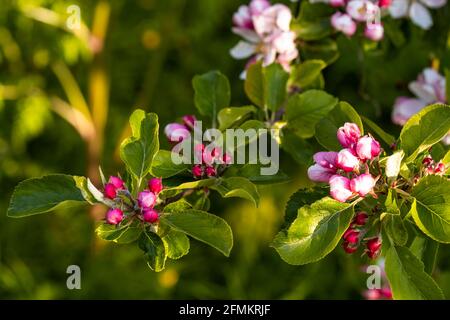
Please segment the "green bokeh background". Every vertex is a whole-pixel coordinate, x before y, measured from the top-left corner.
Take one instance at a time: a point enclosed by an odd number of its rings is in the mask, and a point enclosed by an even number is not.
[[[45,7],[65,17],[68,5],[79,4],[82,21],[90,28],[98,1],[1,0],[0,11],[0,298],[15,299],[350,299],[361,299],[367,276],[361,267],[369,261],[356,255],[348,256],[339,248],[320,262],[305,266],[291,266],[283,262],[269,245],[282,223],[284,207],[289,196],[299,188],[308,184],[305,174],[307,165],[299,165],[287,154],[282,153],[281,167],[293,178],[289,183],[260,187],[262,199],[259,209],[241,200],[223,200],[214,196],[210,211],[225,218],[234,231],[234,247],[230,258],[226,258],[212,248],[192,240],[189,255],[178,261],[171,260],[163,272],[155,273],[148,269],[138,248],[134,245],[124,246],[106,243],[94,235],[95,223],[87,208],[17,219],[6,218],[6,209],[14,186],[23,179],[55,172],[85,175],[87,170],[86,145],[75,129],[51,110],[51,99],[56,96],[67,101],[66,95],[52,68],[55,62],[62,61],[70,69],[83,93],[88,96],[90,72],[98,64],[83,41],[66,31],[39,21],[30,14],[30,8]],[[161,127],[184,114],[194,113],[191,77],[217,68],[230,78],[233,106],[248,104],[239,75],[245,63],[231,58],[227,52],[239,39],[230,32],[232,14],[245,0],[104,0],[111,6],[111,15],[102,57],[110,87],[108,116],[101,162],[106,175],[113,174],[122,169],[115,152],[132,109],[139,107],[159,114]],[[437,24],[427,34],[406,21],[389,21],[401,30],[404,39],[395,45],[389,39],[364,53],[359,48],[365,44],[339,36],[338,41],[341,51],[340,59],[325,71],[326,90],[352,103],[359,112],[369,116],[395,135],[400,129],[390,123],[390,113],[395,96],[408,94],[407,84],[435,58],[440,60],[442,70],[449,67],[448,35],[450,15],[448,6],[433,13]],[[450,298],[450,258],[448,246],[441,246],[436,280]],[[81,266],[82,277],[81,290],[67,290],[66,285],[66,268],[72,264]]]

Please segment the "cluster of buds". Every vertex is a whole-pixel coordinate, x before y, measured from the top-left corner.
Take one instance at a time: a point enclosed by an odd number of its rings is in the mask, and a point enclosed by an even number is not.
[[[164,132],[169,142],[173,143],[177,143],[182,141],[190,137],[191,133],[194,129],[194,124],[197,120],[194,115],[186,115],[182,117],[182,123],[170,123],[165,127]]]
[[[224,154],[221,148],[215,147],[211,149],[200,142],[200,144],[195,145],[194,150],[195,162],[198,163],[193,166],[192,171],[194,178],[199,179],[207,177],[215,177],[227,167],[232,161],[231,155],[226,152]]]
[[[368,214],[365,212],[358,212],[355,216],[350,226],[346,231],[342,237],[343,241],[342,245],[345,252],[349,254],[356,252],[361,244],[365,242],[366,249],[365,247],[364,253],[371,259],[377,258],[381,250],[381,245],[382,245],[380,237],[373,237],[368,239],[364,239],[363,237],[366,231],[364,228],[368,220]]]
[[[245,40],[239,42],[235,47],[231,49],[230,54],[236,59],[243,59],[250,58],[247,68],[252,63],[258,61],[262,61],[264,67],[277,61],[288,73],[290,70],[290,63],[298,57],[298,51],[295,44],[296,34],[290,30],[290,24],[292,17],[291,11],[287,6],[280,4],[271,5],[268,0],[251,0],[248,6],[244,5],[240,6],[238,10],[233,16],[233,26],[232,31],[241,37]],[[245,73],[241,76],[245,77]]]
[[[444,175],[444,174],[446,170],[445,164],[441,161],[435,163],[432,157],[428,155],[422,161],[424,173],[426,175]]]
[[[337,11],[331,18],[331,24],[335,30],[339,31],[350,37],[354,35],[357,29],[358,23],[365,23],[364,36],[369,39],[375,41],[380,41],[384,35],[384,28],[380,21],[381,10],[390,6],[391,2],[390,0],[380,0],[375,2],[367,0],[326,0],[332,7],[343,7],[345,12]]]
[[[109,224],[116,225],[120,223],[125,217],[136,218],[144,222],[153,224],[159,221],[159,212],[154,208],[158,203],[158,194],[162,191],[163,187],[161,178],[151,178],[148,182],[148,188],[140,192],[136,200],[131,195],[122,179],[118,177],[111,176],[104,187],[104,197],[111,200],[113,204],[106,214],[106,222]]]
[[[319,152],[314,155],[315,164],[308,169],[308,175],[311,180],[317,182],[324,182],[330,184],[330,194],[337,201],[344,202],[356,196],[364,197],[369,194],[375,197],[374,189],[377,179],[370,174],[367,161],[377,158],[381,152],[380,143],[369,135],[361,136],[359,127],[353,123],[345,123],[343,127],[339,128],[337,134],[337,138],[344,149],[338,152]],[[365,173],[360,174],[361,169],[365,169]]]

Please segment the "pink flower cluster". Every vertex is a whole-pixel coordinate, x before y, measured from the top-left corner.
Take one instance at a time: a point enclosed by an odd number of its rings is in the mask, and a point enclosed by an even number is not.
[[[332,15],[331,20],[331,24],[335,30],[339,31],[350,37],[354,35],[357,30],[358,23],[365,23],[364,36],[369,39],[375,41],[380,41],[384,35],[384,27],[380,21],[381,9],[390,6],[390,0],[380,0],[375,3],[369,0],[326,0],[332,7],[341,7],[345,8],[345,12],[339,11]]]
[[[424,166],[424,174],[427,175],[444,175],[446,170],[446,168],[445,164],[441,161],[435,163],[432,157],[431,156],[427,156],[423,159],[422,163]]]
[[[333,198],[341,202],[344,202],[355,196],[365,197],[368,193],[374,196],[373,189],[376,183],[376,179],[369,173],[367,162],[379,156],[381,150],[379,142],[369,135],[361,137],[361,133],[359,127],[353,123],[345,123],[343,127],[339,128],[337,134],[337,138],[344,149],[338,152],[319,152],[314,155],[315,164],[308,169],[308,175],[311,180],[317,182],[324,182],[330,184],[330,193]],[[359,174],[362,165],[365,165],[365,169],[366,173]]]
[[[164,132],[169,142],[175,143],[180,142],[190,136],[191,132],[194,128],[194,124],[197,120],[194,115],[186,115],[182,117],[183,123],[171,123],[165,126]]]
[[[156,223],[159,219],[159,213],[154,208],[158,201],[158,194],[162,191],[163,187],[161,178],[151,178],[148,182],[148,188],[138,194],[137,205],[135,203],[134,199],[129,198],[133,204],[131,207],[127,207],[132,211],[138,211],[139,215],[139,219],[149,223]],[[130,195],[123,180],[118,177],[111,176],[108,182],[104,187],[104,196],[109,199],[114,201],[114,207],[109,209],[106,215],[106,223],[114,225],[119,224],[125,217],[122,206],[124,202],[118,190],[124,190],[123,195],[130,197]]]
[[[221,149],[217,147],[211,148],[213,149],[207,147],[203,144],[197,144],[194,148],[194,154],[197,164],[193,165],[192,172],[194,178],[199,179],[207,177],[212,177],[217,176],[220,171],[225,167],[223,166],[228,166],[232,161],[231,155],[227,152],[223,153]]]
[[[252,63],[261,60],[264,67],[278,61],[286,71],[290,72],[290,63],[298,57],[298,51],[295,44],[296,34],[290,30],[290,24],[292,17],[291,11],[287,6],[280,4],[271,5],[268,0],[251,0],[248,6],[244,5],[240,6],[238,10],[233,16],[233,22],[234,26],[231,30],[236,34],[241,36],[244,40],[238,42],[238,44],[230,50],[230,54],[236,59],[243,59],[250,58],[248,66]]]
[[[446,78],[440,74],[435,70],[431,68],[425,68],[416,80],[409,83],[409,90],[414,93],[416,97],[414,98],[403,96],[398,97],[395,102],[393,107],[392,120],[395,124],[404,125],[408,120],[408,119],[428,105],[435,103],[447,103],[446,84]],[[450,144],[450,135],[448,135],[444,138],[443,142],[448,145]]]
[[[380,237],[376,236],[368,239],[364,239],[364,234],[368,231],[364,229],[369,217],[366,212],[358,212],[355,216],[350,226],[346,231],[343,236],[343,241],[342,245],[345,252],[351,254],[357,251],[360,244],[365,243],[366,247],[364,253],[371,259],[376,259],[380,253],[382,244]]]

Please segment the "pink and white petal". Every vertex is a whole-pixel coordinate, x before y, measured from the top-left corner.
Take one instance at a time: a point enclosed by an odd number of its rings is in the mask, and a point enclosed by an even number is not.
[[[291,10],[286,6],[281,4],[277,4],[273,6],[277,9],[277,13],[276,22],[277,27],[283,31],[289,31],[290,29],[290,25],[292,17],[292,15]]]
[[[404,125],[411,116],[418,112],[425,107],[427,103],[419,99],[412,98],[406,97],[398,97],[395,102],[393,109],[392,118],[393,123],[400,125]]]
[[[230,50],[230,54],[233,58],[238,59],[243,59],[248,58],[254,54],[256,49],[256,45],[243,41],[239,41],[236,46],[235,46]]]
[[[232,28],[232,32],[240,36],[245,40],[251,43],[256,43],[260,42],[261,39],[255,31],[249,29],[234,27]]]
[[[450,133],[448,134],[443,138],[442,142],[446,145],[450,145]]]
[[[437,99],[435,91],[433,85],[424,82],[418,81],[414,81],[409,83],[408,87],[411,92],[412,92],[419,98],[427,103],[431,103],[436,101]]]
[[[432,18],[430,13],[428,9],[423,5],[418,2],[413,2],[409,10],[409,15],[414,24],[415,24],[425,30],[430,29],[433,24]]]
[[[424,77],[425,82],[432,84],[439,81],[445,80],[445,78],[434,69],[432,68],[425,68],[422,73]]]
[[[266,52],[264,53],[262,61],[264,62],[262,63],[264,67],[269,65],[276,61],[276,49],[272,47],[268,47]]]
[[[308,168],[308,176],[310,180],[317,182],[328,182],[331,177],[335,174],[334,171],[324,168],[321,166],[317,164],[314,165]]]
[[[443,6],[447,3],[447,0],[419,0],[428,7],[431,8],[439,8]]]
[[[313,155],[313,158],[315,162],[323,167],[332,168],[336,167],[335,166],[338,154],[337,152],[318,152]]]
[[[393,0],[391,4],[388,9],[389,12],[392,17],[397,19],[398,18],[406,17],[408,13],[409,1],[410,0]]]

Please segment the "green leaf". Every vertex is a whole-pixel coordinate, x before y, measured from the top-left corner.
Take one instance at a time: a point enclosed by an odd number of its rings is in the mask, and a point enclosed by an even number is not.
[[[303,43],[301,50],[303,58],[308,60],[315,59],[319,59],[324,61],[328,65],[334,63],[339,57],[339,49],[337,43],[333,40],[329,38],[327,38],[317,41],[308,41]]]
[[[391,287],[394,299],[399,300],[420,300],[424,299],[439,300],[444,298],[442,291],[431,277],[425,272],[423,263],[406,247],[393,246],[386,252],[385,268],[387,277]]]
[[[225,108],[221,110],[218,115],[219,130],[223,130],[239,125],[244,121],[248,119],[253,114],[257,112],[257,109],[253,106],[246,106],[242,107],[235,107]]]
[[[311,60],[307,60],[300,64],[294,66],[292,69],[289,80],[289,84],[298,86],[302,88],[306,87],[312,84],[321,75],[321,71],[326,67],[326,63],[323,60],[313,59]]]
[[[85,200],[81,191],[77,186],[73,176],[60,174],[54,174],[38,178],[34,178],[23,181],[17,185],[12,196],[7,213],[7,216],[15,218],[44,213],[57,209],[66,208],[85,203]]]
[[[340,240],[343,234],[349,226],[354,214],[353,204],[349,203],[342,203],[327,197],[313,203],[312,205],[306,205],[298,209],[298,216],[288,229],[284,230],[277,234],[271,246],[275,248],[283,260],[290,264],[297,265],[301,265],[317,261],[321,259],[331,252],[336,246]]]
[[[433,239],[439,242],[450,243],[450,181],[446,178],[434,175],[430,175],[421,179],[418,184],[413,187],[411,194],[413,200],[410,212],[416,224],[420,230]]]
[[[139,239],[143,231],[143,229],[141,225],[137,222],[136,223],[132,223],[132,224],[127,226],[122,234],[113,241],[117,243],[120,244],[127,244],[132,243]]]
[[[219,192],[223,198],[233,197],[237,197],[246,199],[252,201],[257,207],[259,203],[259,194],[255,185],[247,179],[242,177],[230,177],[220,179],[220,183],[216,185],[210,186],[210,188]]]
[[[121,225],[113,225],[105,223],[102,223],[97,227],[95,231],[98,237],[102,239],[107,241],[111,241],[115,240],[121,236],[125,231],[127,227],[127,225],[119,226]]]
[[[299,38],[309,41],[314,40],[319,40],[324,38],[328,36],[332,33],[332,30],[329,18],[322,18],[312,22],[310,21],[301,21],[295,24],[293,28],[296,32]]]
[[[172,161],[171,156],[172,152],[165,150],[159,150],[155,155],[152,162],[151,170],[151,174],[156,177],[166,178],[174,176],[181,173],[189,172],[189,165],[183,164],[176,164]]]
[[[428,149],[433,145],[441,140],[450,130],[450,106],[441,104],[434,104],[423,109],[411,117],[404,126],[400,134],[400,145],[406,155],[406,163],[413,161],[416,158],[418,154]]]
[[[342,147],[337,140],[337,130],[347,122],[349,122],[357,124],[362,134],[364,133],[364,130],[361,119],[358,114],[352,106],[346,102],[340,102],[333,110],[329,112],[327,116],[317,123],[316,128],[316,132],[315,136],[317,141],[324,147],[332,151],[337,151],[343,148]]]
[[[292,96],[287,103],[285,117],[289,128],[302,138],[308,138],[314,136],[316,124],[326,116],[336,105],[338,101],[336,98],[321,90],[308,90],[308,91]]]
[[[264,108],[264,80],[262,68],[262,62],[257,63],[253,64],[248,68],[244,85],[245,92],[248,97],[253,103],[261,108]]]
[[[304,165],[309,165],[313,156],[313,151],[312,147],[310,143],[304,139],[300,139],[291,129],[287,128],[283,128],[280,135],[281,141],[280,145],[283,150],[291,155],[292,158],[298,163]]]
[[[172,229],[162,238],[165,248],[168,257],[172,259],[178,259],[185,255],[189,252],[190,246],[189,238],[183,233]]]
[[[446,170],[445,174],[450,174],[450,149],[445,155],[442,160],[442,161],[445,165],[447,169]]]
[[[147,230],[141,234],[138,242],[139,248],[144,251],[144,256],[149,268],[157,272],[164,270],[165,263],[167,256],[164,244],[160,237],[156,234]]]
[[[215,121],[218,113],[221,109],[230,106],[230,86],[227,77],[218,71],[211,71],[201,75],[196,75],[193,79],[193,86],[195,93],[195,105],[201,115],[209,117]]]
[[[148,173],[151,167],[154,156],[159,149],[159,143],[158,132],[159,128],[157,115],[153,113],[147,114],[141,121],[139,131],[136,118],[140,118],[142,110],[137,110],[131,117],[130,123],[133,129],[133,136],[127,139],[121,144],[120,153],[121,158],[126,165],[128,170],[138,181],[143,179]],[[138,131],[140,135],[136,135]]]
[[[210,187],[218,183],[218,179],[212,178],[208,178],[210,179],[205,179],[189,182],[183,183],[175,187],[167,188],[166,187],[165,191],[173,190],[177,190],[194,189],[206,187]]]
[[[391,135],[387,133],[371,120],[363,116],[361,116],[361,118],[364,124],[368,126],[374,134],[374,136],[379,138],[386,143],[386,144],[389,148],[395,142],[395,138]]]
[[[263,69],[264,81],[264,98],[265,104],[269,110],[274,112],[278,110],[282,105],[286,98],[287,88],[286,88],[289,75],[282,67],[279,63],[274,63]]]
[[[312,203],[319,200],[323,198],[327,195],[329,191],[325,188],[319,187],[314,187],[312,188],[307,188],[301,189],[291,195],[286,205],[285,212],[285,224],[290,225],[297,217],[299,208]]]
[[[408,239],[408,233],[406,229],[400,214],[386,212],[382,214],[382,220],[383,226],[388,236],[397,244],[402,246],[406,244]]]
[[[176,211],[162,215],[161,220],[173,228],[209,245],[216,249],[226,256],[229,256],[233,243],[233,238],[230,226],[221,218],[203,211],[191,209],[188,209],[183,211]]]
[[[433,272],[436,264],[439,248],[439,243],[427,237],[418,235],[414,239],[410,246],[410,250],[422,261],[425,267],[424,271],[431,275]]]

